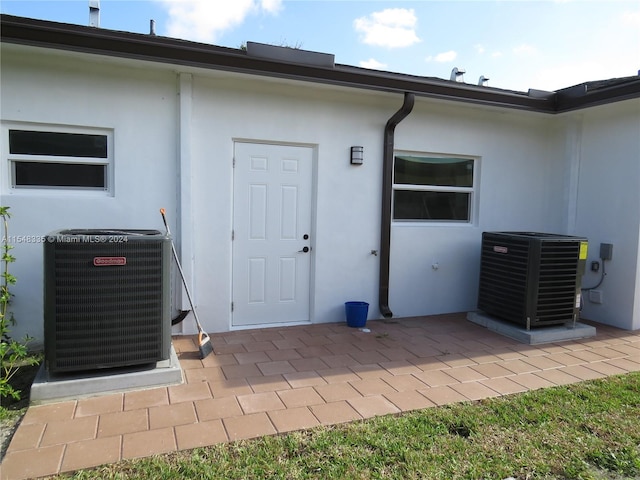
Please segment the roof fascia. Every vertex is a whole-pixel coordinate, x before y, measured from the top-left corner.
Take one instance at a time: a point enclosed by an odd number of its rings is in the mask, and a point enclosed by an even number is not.
[[[125,32],[4,15],[0,16],[1,41],[11,43],[116,57],[150,61],[160,63],[289,79],[379,91],[399,93],[409,92],[423,97],[545,113],[560,113],[623,100],[640,97],[640,80],[590,92],[582,85],[558,92],[547,92],[543,95],[535,95],[403,74],[370,70],[344,65],[336,65],[332,68],[252,57],[240,50],[163,37]]]
[[[590,89],[588,84],[582,84],[557,92],[556,100],[558,113],[566,112],[616,102],[640,97],[640,76],[637,80],[633,80],[620,84],[605,88]]]
[[[553,98],[532,98],[524,94],[483,87],[456,84],[442,80],[431,80],[420,77],[386,72],[372,71],[341,65],[330,68],[251,57],[239,50],[168,38],[32,19],[2,15],[0,21],[2,42],[149,61],[177,65],[291,79],[365,89],[397,93],[412,92],[419,96],[539,112],[554,113],[555,103]]]

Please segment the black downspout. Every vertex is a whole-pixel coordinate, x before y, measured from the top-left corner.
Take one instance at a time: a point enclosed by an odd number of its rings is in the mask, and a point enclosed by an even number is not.
[[[406,92],[404,96],[404,102],[402,106],[388,121],[385,127],[384,135],[382,191],[381,226],[380,256],[379,293],[379,309],[384,318],[391,318],[393,314],[388,305],[389,301],[390,256],[392,191],[394,155],[394,136],[395,128],[404,118],[410,114],[413,108],[415,98],[414,94]]]

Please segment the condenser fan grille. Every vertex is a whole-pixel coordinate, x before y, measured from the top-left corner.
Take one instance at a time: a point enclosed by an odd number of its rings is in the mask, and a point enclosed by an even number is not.
[[[579,258],[580,242],[557,242],[549,241],[541,243],[540,248],[539,278],[537,292],[536,316],[538,322],[551,323],[563,323],[572,318],[576,307],[576,284],[580,285],[580,280],[577,269]]]
[[[581,279],[586,259],[586,239],[552,234],[519,232],[484,232],[483,236],[481,258],[481,270],[479,287],[478,308],[491,315],[531,327],[558,324],[574,321],[578,312]]]
[[[170,243],[167,237],[156,232],[145,236],[136,235],[116,243],[95,243],[88,241],[72,241],[78,235],[69,237],[49,235],[57,240],[45,246],[46,289],[45,296],[45,351],[49,371],[72,371],[151,363],[168,358],[170,343],[170,325],[168,297]]]
[[[479,289],[479,308],[502,318],[523,318],[525,314],[527,288],[529,244],[515,239],[506,239],[502,242],[498,242],[491,238],[483,238],[481,268],[481,277]],[[501,253],[505,247],[511,255]]]

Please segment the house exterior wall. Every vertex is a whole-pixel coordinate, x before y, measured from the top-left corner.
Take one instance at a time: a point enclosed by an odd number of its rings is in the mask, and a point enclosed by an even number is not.
[[[587,236],[590,242],[588,265],[599,258],[600,243],[613,243],[613,258],[605,264],[606,276],[597,290],[601,292],[602,303],[593,303],[586,292],[583,304],[583,317],[627,329],[640,329],[639,296],[639,267],[640,189],[640,100],[635,100],[588,109],[572,115],[571,119],[580,138],[579,149],[575,150],[579,167],[577,198],[575,213],[575,233]],[[583,281],[583,287],[596,286],[602,274],[588,272]]]
[[[7,49],[3,44],[1,76],[1,119],[4,127],[14,125],[29,127],[32,123],[51,126],[92,127],[112,131],[115,182],[113,196],[95,192],[84,192],[41,190],[13,190],[9,188],[10,169],[7,160],[6,136],[2,140],[1,186],[0,203],[10,207],[10,236],[41,236],[58,229],[69,228],[125,228],[164,229],[158,209],[165,206],[173,222],[177,216],[176,117],[177,106],[175,74],[171,72],[152,71],[52,54],[48,51],[38,54],[25,54],[24,49]],[[10,266],[17,279],[11,306],[17,322],[12,331],[16,337],[28,333],[41,343],[43,332],[43,243],[14,243],[13,253],[17,261]]]
[[[382,157],[382,134],[386,121],[402,104],[402,96],[353,92],[309,85],[286,84],[249,77],[193,78],[192,159],[194,179],[192,191],[196,232],[194,248],[195,297],[213,299],[206,302],[197,300],[200,315],[214,332],[230,328],[232,221],[233,139],[311,145],[316,149],[315,224],[312,240],[314,254],[312,316],[314,322],[331,322],[344,320],[344,301],[359,300],[370,302],[370,318],[380,318],[377,307],[379,258],[370,252],[379,249]],[[413,316],[475,309],[481,232],[486,229],[557,231],[562,228],[560,213],[552,206],[561,200],[561,190],[552,187],[562,168],[557,165],[558,153],[547,141],[549,126],[537,115],[509,112],[417,99],[413,112],[396,128],[396,150],[473,156],[479,158],[478,210],[474,224],[444,224],[394,223],[392,227],[390,306],[396,317]],[[365,161],[362,166],[349,165],[349,146],[363,145]]]
[[[158,207],[167,209],[202,324],[208,332],[228,331],[231,327],[233,175],[234,140],[311,146],[314,152],[311,294],[311,321],[315,323],[344,321],[344,301],[359,300],[370,302],[369,319],[377,318],[379,258],[371,250],[379,250],[383,131],[386,122],[402,105],[402,96],[253,76],[157,65],[74,54],[56,54],[35,48],[2,46],[2,121],[89,126],[113,131],[115,188],[112,196],[75,193],[14,191],[9,187],[6,155],[3,149],[1,204],[10,206],[14,217],[11,223],[12,235],[44,234],[58,228],[162,228]],[[589,230],[591,218],[580,216],[593,208],[582,187],[575,189],[576,160],[567,153],[568,118],[418,98],[413,112],[396,127],[395,149],[400,151],[473,156],[479,160],[474,222],[467,224],[392,223],[390,307],[396,317],[476,310],[481,232],[499,230],[575,233],[614,242],[614,258],[625,258],[638,244],[638,221],[614,238]],[[18,244],[14,271],[18,278],[12,307],[19,321],[16,332],[42,338],[42,245]],[[597,183],[601,155],[596,137],[621,147],[616,161],[634,170],[637,185],[637,167],[629,164],[636,137],[631,128],[599,127],[616,119],[618,111],[587,113],[579,125],[590,152],[586,155],[580,142],[580,182]],[[635,255],[632,271],[624,271],[620,282],[631,282],[623,296],[610,298],[626,302],[630,316],[637,279],[638,263]],[[623,311],[607,313],[603,319],[623,328],[634,328]],[[348,162],[351,145],[364,146],[364,164],[356,167]],[[616,203],[617,182],[613,175],[605,185]],[[193,322],[184,321],[175,332],[194,333]],[[638,197],[630,187],[628,202],[635,201],[637,218]],[[600,310],[588,310],[590,318],[600,321]],[[572,215],[576,218],[574,232],[567,228]],[[610,281],[617,274],[611,261]]]
[[[283,86],[271,81],[237,77],[205,78],[195,76],[194,81],[192,157],[194,171],[193,196],[195,227],[199,234],[194,236],[195,284],[196,297],[214,299],[206,303],[196,300],[200,307],[199,316],[209,322],[213,331],[228,330],[231,318],[232,200],[233,176],[233,140],[310,145],[315,151],[315,208],[311,238],[313,250],[311,317],[317,322],[341,320],[344,302],[355,297],[371,303],[374,316],[377,296],[377,258],[369,253],[373,249],[379,249],[379,220],[381,171],[379,167],[382,150],[381,132],[387,119],[395,110],[394,98],[370,95],[358,96],[348,92],[288,84]],[[364,145],[366,162],[358,168],[349,164],[350,145]]]
[[[391,309],[400,316],[416,315],[420,311],[439,313],[476,310],[480,257],[481,235],[483,231],[557,231],[562,228],[561,218],[553,207],[559,200],[559,190],[553,188],[554,178],[561,171],[553,144],[546,143],[550,130],[539,116],[469,107],[434,106],[431,102],[420,102],[415,110],[397,129],[396,146],[401,149],[470,155],[479,158],[478,209],[475,222],[471,225],[451,224],[409,224],[395,223],[392,230]]]

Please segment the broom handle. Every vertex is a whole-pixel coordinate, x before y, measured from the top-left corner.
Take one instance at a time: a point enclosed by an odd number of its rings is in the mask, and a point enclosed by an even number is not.
[[[172,238],[171,240],[171,244],[173,255],[181,277],[187,296],[190,305],[197,325],[199,331],[202,332],[204,331],[201,325],[196,312],[189,289],[186,282],[185,276],[183,271],[179,260],[177,254]],[[167,235],[171,236],[171,234],[165,215],[165,209],[161,207],[160,211],[163,221],[167,231]]]

